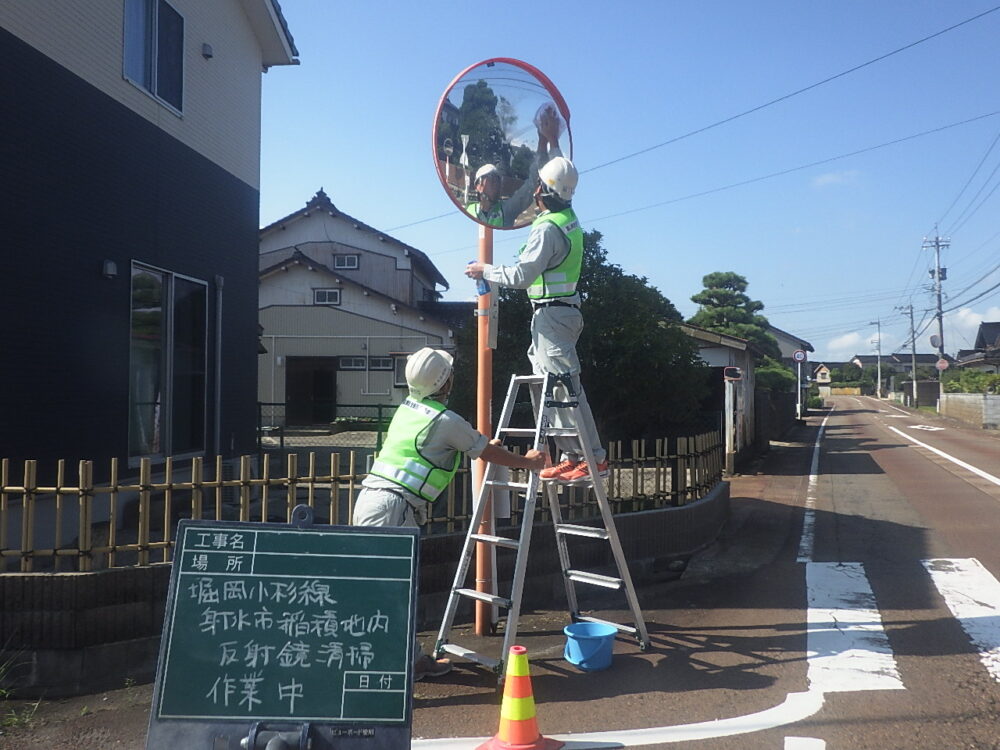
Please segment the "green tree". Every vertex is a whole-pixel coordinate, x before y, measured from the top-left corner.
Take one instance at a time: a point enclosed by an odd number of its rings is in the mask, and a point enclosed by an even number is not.
[[[755,369],[755,382],[757,386],[767,388],[774,392],[794,392],[797,384],[797,376],[791,369],[778,360],[765,356],[760,366]]]
[[[470,136],[467,150],[472,175],[484,164],[491,163],[502,169],[508,168],[510,156],[498,107],[501,101],[483,79],[466,87],[463,92],[463,100],[458,112],[458,135],[465,134]],[[455,144],[462,143],[459,137]]]
[[[720,332],[750,341],[762,355],[779,361],[781,356],[777,341],[767,330],[769,324],[767,318],[758,313],[764,308],[763,302],[752,300],[746,293],[748,283],[746,278],[734,272],[714,272],[703,277],[704,290],[692,296],[691,300],[701,307],[688,322],[699,327]]]
[[[603,441],[648,437],[657,437],[702,427],[701,401],[708,393],[709,369],[700,361],[695,343],[676,326],[682,319],[673,304],[643,278],[624,273],[620,266],[609,262],[598,231],[585,232],[584,271],[580,286],[586,325],[577,346],[582,368],[582,380]],[[511,374],[531,372],[526,353],[530,343],[531,308],[523,290],[499,289],[500,326],[494,358],[494,421],[498,418]],[[472,324],[460,333],[457,363],[467,375],[457,377],[452,407],[466,415],[475,413],[475,403],[476,327]]]

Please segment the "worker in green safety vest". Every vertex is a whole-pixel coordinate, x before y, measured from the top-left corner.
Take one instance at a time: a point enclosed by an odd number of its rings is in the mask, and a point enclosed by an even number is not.
[[[471,262],[464,271],[469,278],[486,280],[507,287],[525,289],[534,309],[531,321],[532,343],[527,353],[535,374],[569,374],[579,402],[580,424],[574,424],[568,410],[557,409],[553,424],[585,434],[597,465],[596,475],[606,476],[608,471],[606,458],[587,399],[579,379],[581,368],[575,345],[583,328],[578,287],[582,270],[583,248],[583,233],[571,203],[578,181],[578,172],[570,160],[560,156],[552,159],[539,170],[539,179],[534,195],[540,214],[533,223],[527,242],[521,250],[516,265],[507,266]],[[544,480],[575,481],[593,476],[577,437],[562,436],[554,439],[561,454],[560,462],[543,470],[540,475]]]
[[[354,505],[352,524],[358,526],[393,526],[416,527],[429,517],[428,504],[434,502],[451,482],[461,462],[463,454],[505,466],[537,472],[545,468],[546,454],[537,450],[528,450],[523,456],[511,452],[479,432],[461,416],[445,407],[453,384],[453,357],[445,351],[426,347],[408,356],[405,373],[410,394],[397,409],[391,422],[382,448],[376,457]],[[445,674],[452,668],[448,659],[435,660],[417,643],[414,679]]]

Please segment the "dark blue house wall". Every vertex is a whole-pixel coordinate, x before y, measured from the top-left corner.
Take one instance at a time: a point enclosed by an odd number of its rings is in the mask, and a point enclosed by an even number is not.
[[[223,276],[221,449],[226,456],[252,452],[255,448],[257,327],[257,256],[258,192],[6,31],[0,29],[0,91],[4,92],[0,130],[0,235],[4,242],[0,285],[0,457],[41,459],[46,474],[56,458],[96,460],[95,470],[102,474],[111,457],[127,458],[131,263],[137,261],[208,282],[209,355],[206,442],[209,453],[215,445],[214,431],[216,276]],[[102,277],[104,259],[117,263],[117,278]]]

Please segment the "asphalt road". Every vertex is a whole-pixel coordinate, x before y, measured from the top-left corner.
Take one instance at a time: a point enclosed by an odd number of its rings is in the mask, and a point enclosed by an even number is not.
[[[562,659],[564,611],[525,613],[520,640],[528,649],[537,716],[542,735],[566,740],[570,748],[627,746],[783,750],[1000,748],[1000,434],[970,429],[939,418],[903,410],[869,398],[836,397],[831,410],[812,413],[749,474],[732,478],[732,518],[717,544],[693,560],[683,578],[638,592],[653,645],[643,653],[628,638],[618,638],[611,669],[584,674]],[[435,682],[417,683],[414,706],[414,747],[469,748],[498,730],[500,697],[491,674],[470,663]]]

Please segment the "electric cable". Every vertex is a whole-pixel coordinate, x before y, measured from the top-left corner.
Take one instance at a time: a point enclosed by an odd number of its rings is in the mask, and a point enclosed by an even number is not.
[[[999,10],[1000,6],[996,6],[979,14],[885,54],[812,84],[732,116],[660,143],[603,163],[582,171],[581,174],[591,172],[649,152],[723,125],[781,102],[836,80],[933,39]]]

